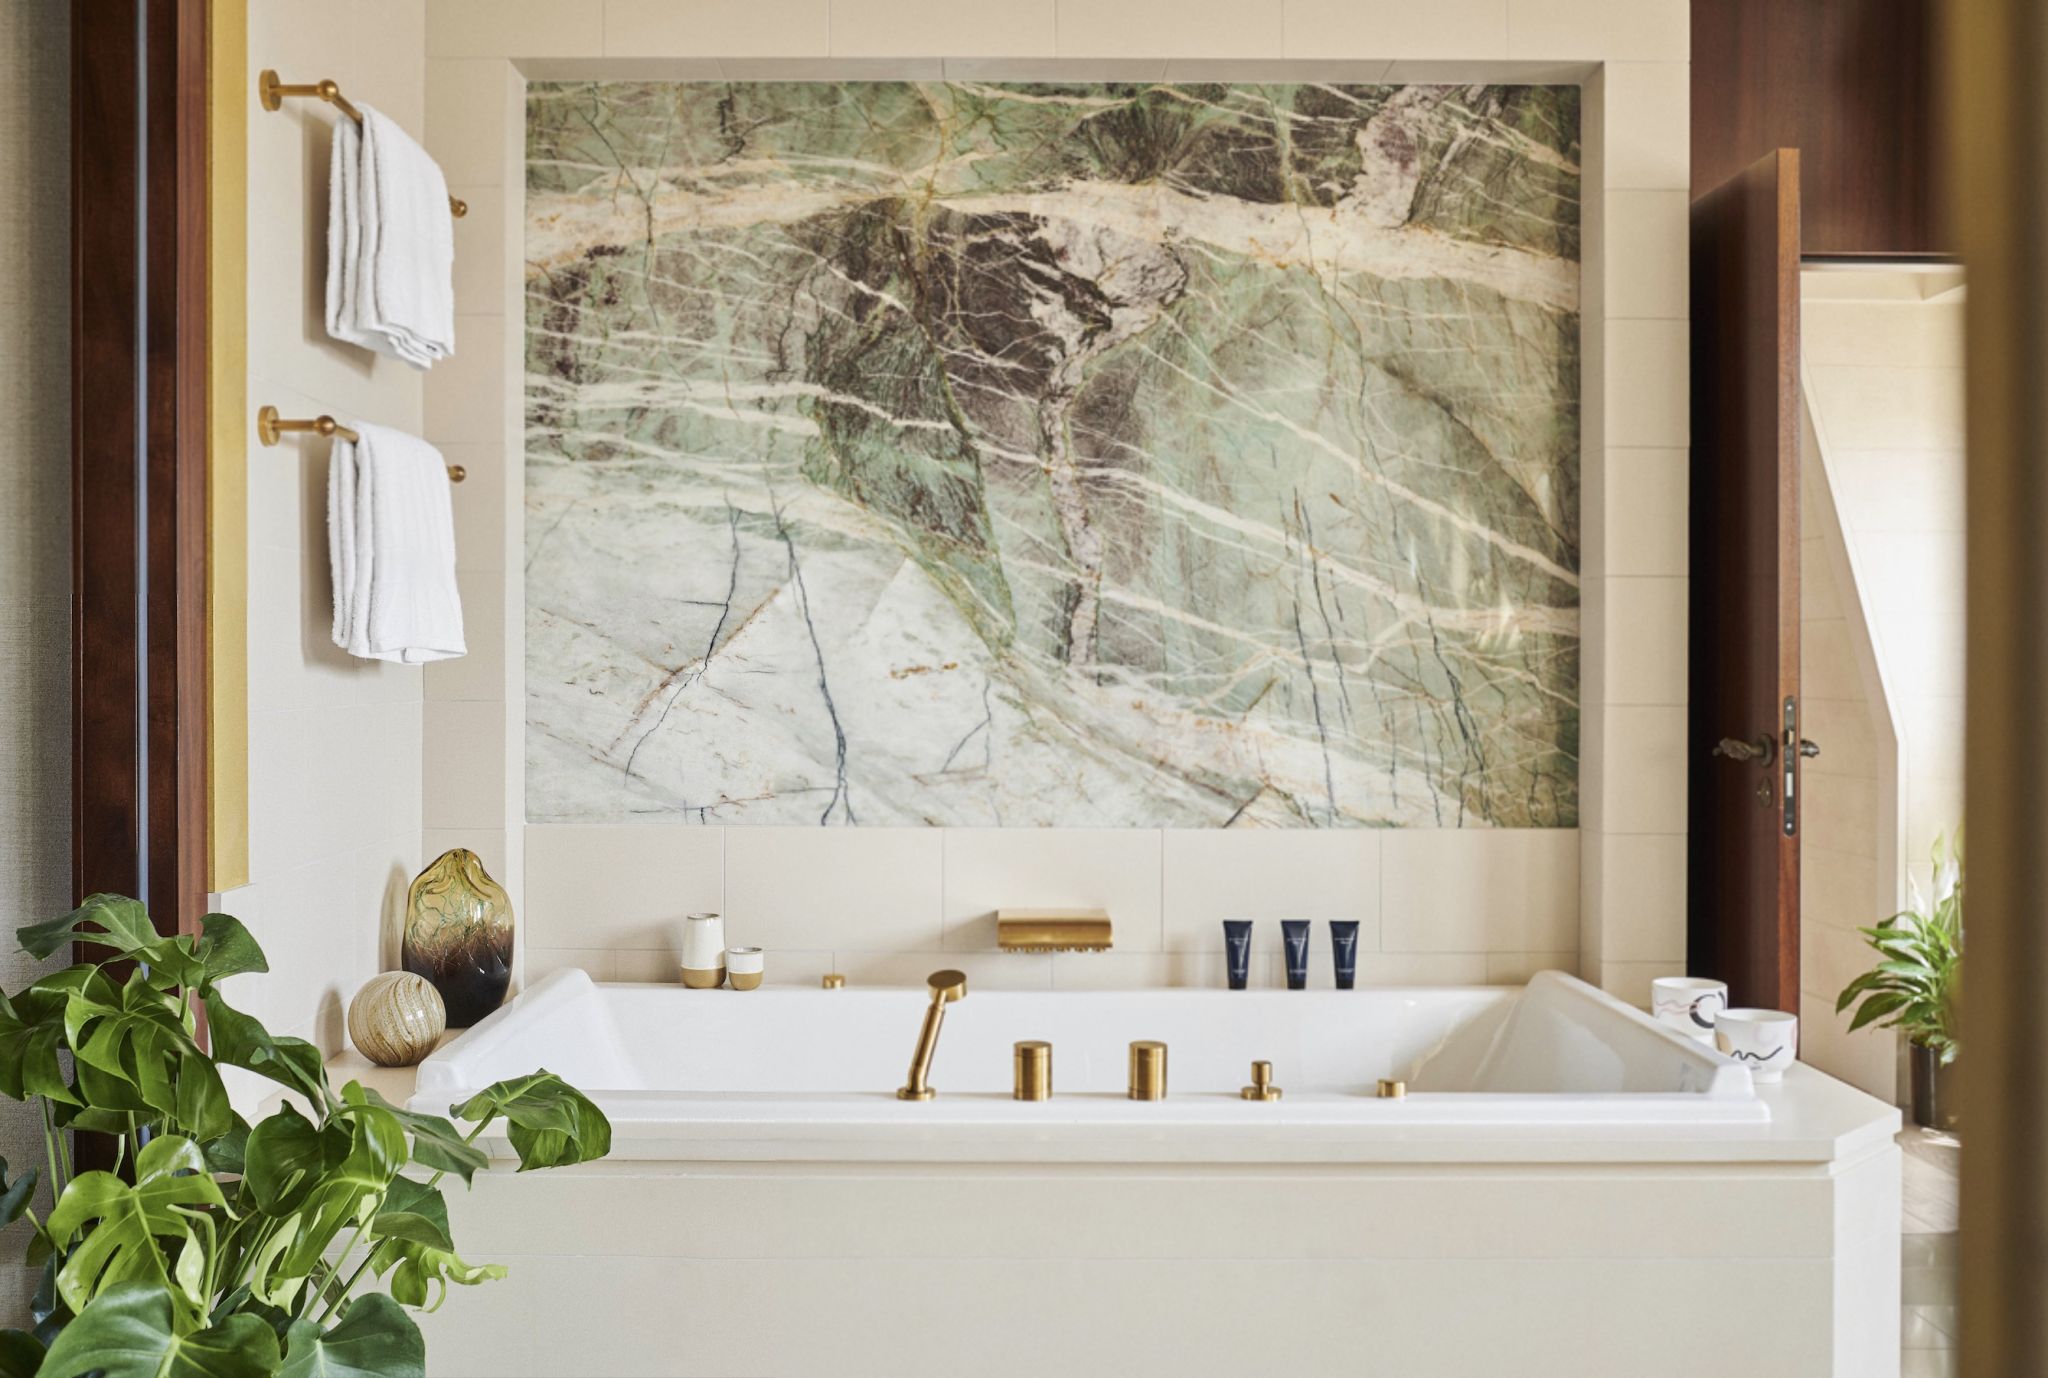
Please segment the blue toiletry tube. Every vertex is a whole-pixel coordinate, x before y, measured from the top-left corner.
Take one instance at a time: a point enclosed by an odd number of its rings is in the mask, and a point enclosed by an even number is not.
[[[1301,990],[1307,987],[1308,948],[1311,923],[1307,920],[1283,920],[1282,925],[1285,954],[1287,989]]]
[[[1251,920],[1224,920],[1228,987],[1232,990],[1243,990],[1247,988],[1252,926]]]
[[[1330,924],[1334,963],[1336,989],[1353,989],[1355,984],[1359,922],[1355,920],[1331,920]]]

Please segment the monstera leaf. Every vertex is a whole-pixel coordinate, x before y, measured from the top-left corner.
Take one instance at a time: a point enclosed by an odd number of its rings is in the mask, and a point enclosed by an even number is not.
[[[374,1106],[346,1107],[317,1130],[293,1112],[280,1111],[252,1130],[247,1150],[247,1184],[256,1200],[276,1203],[265,1212],[281,1218],[278,1226],[259,1253],[250,1279],[256,1296],[273,1305],[286,1305],[345,1227],[372,1219],[406,1158],[406,1138],[394,1116]]]
[[[42,979],[10,998],[0,998],[0,1091],[17,1100],[39,1095],[62,1107],[78,1107],[83,1103],[69,1086],[59,1055],[65,1048],[64,1016],[73,993],[82,991],[110,1001],[119,997],[115,986],[92,967],[76,966]]]
[[[268,972],[267,960],[260,946],[242,923],[233,917],[222,913],[208,913],[202,920],[202,932],[195,954],[201,968],[203,982],[209,986],[233,974]]]
[[[0,1378],[34,1378],[44,1359],[46,1349],[32,1334],[16,1329],[0,1330]]]
[[[68,1253],[58,1276],[58,1289],[67,1306],[80,1313],[100,1290],[134,1280],[180,1291],[198,1309],[208,1300],[201,1292],[205,1247],[188,1207],[226,1206],[196,1144],[182,1136],[163,1136],[148,1143],[136,1158],[133,1185],[108,1172],[90,1171],[72,1179],[52,1212],[45,1229],[61,1245],[89,1223],[95,1225]],[[164,1264],[167,1250],[176,1254],[175,1276]]]
[[[381,1278],[389,1272],[388,1285],[396,1301],[431,1312],[439,1307],[449,1285],[471,1286],[507,1276],[503,1264],[470,1265],[451,1250],[403,1238],[380,1239],[370,1255],[371,1270]]]
[[[215,1062],[247,1069],[303,1094],[317,1104],[326,1106],[334,1101],[325,1076],[324,1061],[317,1046],[300,1038],[272,1036],[257,1019],[232,1008],[217,991],[206,994],[205,1003]]]
[[[377,1236],[403,1239],[448,1251],[453,1249],[445,1200],[438,1188],[428,1183],[402,1177],[394,1180],[373,1222],[372,1229]]]
[[[170,1117],[198,1142],[220,1136],[232,1128],[233,1116],[225,1088],[211,1059],[197,1047],[178,998],[155,988],[139,968],[119,990],[104,995],[89,988],[71,992],[64,1013],[65,1041],[75,1054],[79,1083],[94,1105],[144,1109]],[[128,1104],[129,1089],[140,1105]]]
[[[347,1125],[331,1123],[320,1127],[305,1119],[295,1108],[287,1104],[251,1128],[244,1150],[243,1184],[257,1205],[268,1215],[283,1217],[296,1211],[326,1173],[347,1158],[353,1142]]]
[[[179,1333],[173,1295],[160,1287],[133,1281],[108,1288],[62,1330],[38,1370],[39,1378],[78,1378],[94,1371],[106,1378],[269,1378],[278,1368],[280,1356],[276,1333],[254,1314],[237,1314],[197,1332]]]
[[[403,1109],[392,1105],[377,1092],[351,1080],[342,1090],[343,1103],[354,1105],[365,1104],[378,1107],[390,1113],[412,1137],[412,1161],[432,1170],[457,1174],[467,1185],[475,1172],[488,1165],[488,1156],[464,1138],[452,1123],[444,1118]]]
[[[487,1121],[501,1114],[508,1120],[508,1138],[520,1161],[519,1171],[567,1165],[601,1158],[609,1152],[612,1128],[604,1115],[588,1098],[554,1074],[543,1070],[497,1083],[450,1111],[463,1121]]]
[[[38,1172],[34,1167],[26,1170],[11,1182],[7,1182],[8,1163],[4,1157],[0,1157],[0,1226],[11,1223],[22,1215],[32,1198],[38,1179]]]
[[[340,1323],[324,1333],[310,1321],[293,1321],[288,1332],[283,1365],[276,1378],[424,1378],[426,1345],[418,1327],[394,1300],[382,1294],[368,1294],[350,1303]]]
[[[156,943],[160,939],[142,902],[122,896],[102,893],[89,896],[78,908],[59,918],[17,929],[17,938],[24,950],[38,959],[46,959],[73,941],[84,940],[113,948],[124,955]]]

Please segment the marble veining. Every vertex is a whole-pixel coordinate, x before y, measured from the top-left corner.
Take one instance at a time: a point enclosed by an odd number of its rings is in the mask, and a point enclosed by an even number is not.
[[[1576,88],[1521,86],[795,84],[533,83],[527,121],[526,550],[527,815],[536,821],[1117,826],[1575,826],[1577,811],[1579,616],[1579,108]]]

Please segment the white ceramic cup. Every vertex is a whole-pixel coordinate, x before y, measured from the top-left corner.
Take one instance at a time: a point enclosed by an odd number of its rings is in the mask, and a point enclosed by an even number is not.
[[[1678,976],[1657,978],[1652,982],[1652,1012],[1659,1022],[1705,1043],[1713,1045],[1716,1018],[1728,1005],[1728,986],[1723,982],[1709,978]]]
[[[1785,1067],[1797,1057],[1797,1017],[1789,1013],[1763,1009],[1732,1008],[1721,1011],[1715,1025],[1717,1045],[1721,1051],[1750,1069],[1754,1081],[1775,1082],[1782,1078]]]

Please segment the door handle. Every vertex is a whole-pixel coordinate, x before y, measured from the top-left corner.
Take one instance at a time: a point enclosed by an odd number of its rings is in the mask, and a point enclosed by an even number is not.
[[[1799,753],[1802,758],[1810,759],[1820,757],[1821,750],[1818,744],[1809,739],[1801,738],[1799,742]]]
[[[1763,767],[1770,767],[1775,755],[1775,743],[1769,734],[1760,734],[1752,742],[1731,738],[1723,738],[1712,750],[1712,755],[1739,761],[1755,761]]]

